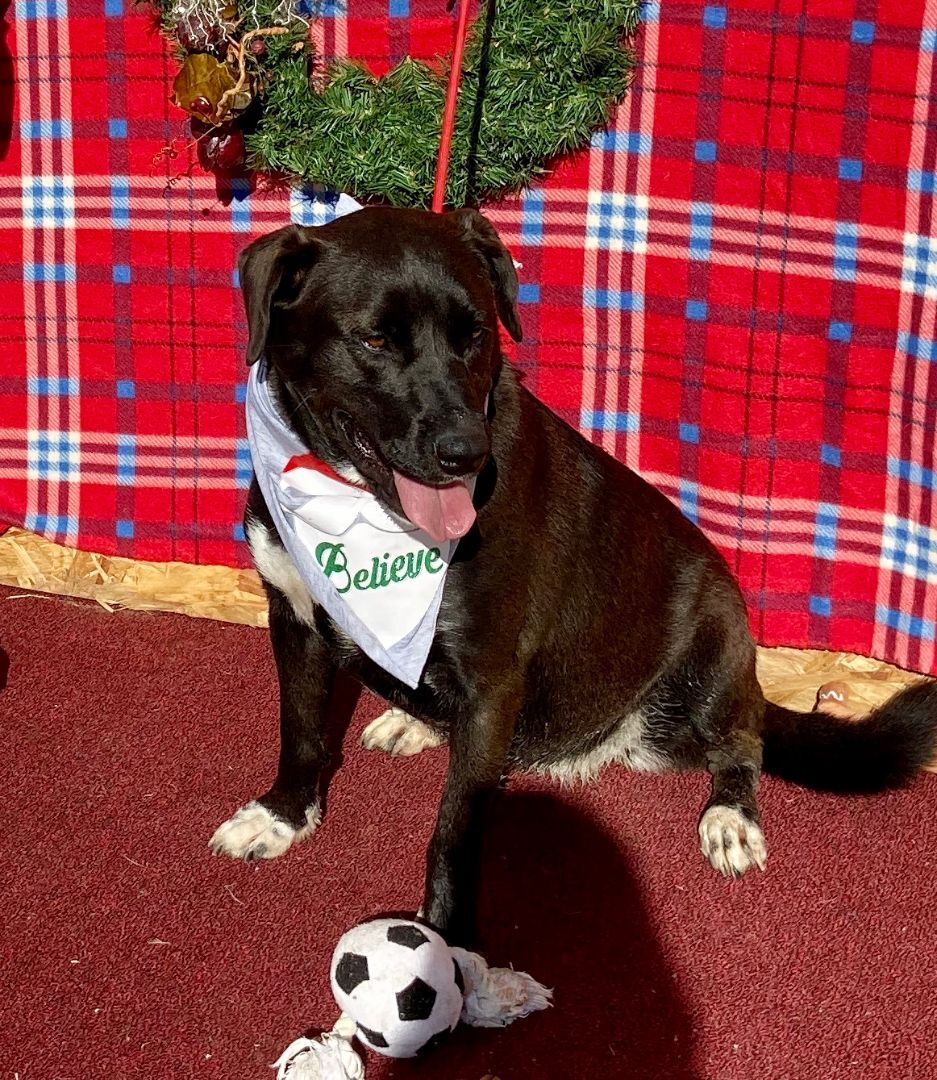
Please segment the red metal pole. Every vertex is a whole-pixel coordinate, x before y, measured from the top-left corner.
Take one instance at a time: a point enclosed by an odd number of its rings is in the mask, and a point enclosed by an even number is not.
[[[436,178],[432,206],[434,212],[443,212],[449,162],[459,88],[462,70],[463,56],[468,26],[469,0],[460,0],[460,7],[456,41],[453,55],[438,153]]]

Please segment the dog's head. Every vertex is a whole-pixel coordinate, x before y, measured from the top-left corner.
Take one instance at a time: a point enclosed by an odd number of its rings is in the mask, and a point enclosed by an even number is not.
[[[440,540],[463,536],[475,516],[466,484],[482,468],[491,451],[491,434],[485,407],[501,366],[498,318],[517,342],[522,334],[516,303],[517,280],[512,260],[490,223],[475,211],[463,210],[443,215],[411,210],[369,207],[315,229],[291,225],[253,242],[241,255],[239,264],[249,328],[248,363],[265,354],[284,384],[291,422],[312,450],[341,473],[367,485],[386,504]]]

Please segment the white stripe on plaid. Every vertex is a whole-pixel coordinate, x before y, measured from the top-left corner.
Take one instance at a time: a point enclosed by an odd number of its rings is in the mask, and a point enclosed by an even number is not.
[[[71,70],[70,19],[66,17],[56,21],[58,39],[55,64],[58,70],[60,102],[58,113],[59,119],[70,128],[74,112],[71,99],[73,84]],[[73,524],[66,532],[66,543],[77,542],[81,506],[80,485],[69,479],[64,480],[63,488],[66,499],[66,520]],[[81,372],[80,343],[60,342],[59,368],[58,375],[77,382]],[[64,295],[64,326],[69,327],[77,325],[78,311],[77,281],[75,275],[66,275],[64,285],[56,292],[57,297]],[[77,248],[74,217],[66,218],[60,226],[64,247],[64,261],[66,266],[77,266]],[[64,191],[74,191],[74,144],[72,139],[61,140],[62,158],[61,166]],[[62,400],[69,430],[80,430],[80,400],[69,395]],[[57,311],[56,324],[56,338],[60,338],[62,319]]]
[[[39,379],[38,335],[27,334],[25,345],[25,369],[28,382]],[[36,89],[34,81],[28,78],[20,80],[20,109],[23,116],[34,117],[41,112],[33,100]],[[40,488],[38,480],[32,471],[26,470],[26,505],[24,509],[24,518],[37,514]],[[22,255],[24,266],[36,265],[35,249],[42,241],[42,236],[30,229],[22,232]],[[35,288],[26,285],[24,277],[23,290],[24,325],[30,326],[38,324]],[[28,20],[15,19],[17,50],[19,56],[29,55],[29,37],[32,24]],[[27,423],[31,432],[39,428],[39,399],[29,392],[26,397]],[[10,197],[4,195],[4,204],[9,200],[17,212],[22,216],[22,192],[29,186],[25,176],[18,190]],[[22,169],[29,170],[28,158],[35,150],[23,150]],[[23,444],[17,444],[17,449],[21,449]]]
[[[596,305],[585,304],[583,310],[582,376],[580,398],[580,414],[585,410],[592,411],[596,398],[598,360],[594,343],[600,339],[598,323],[599,311]],[[599,252],[595,247],[584,249],[584,270],[583,287],[595,290],[598,282]],[[602,149],[592,148],[589,154],[589,190],[602,189],[604,156]],[[581,214],[568,216],[577,218],[576,223],[581,225],[581,230],[578,234],[575,243],[580,244],[585,232],[585,222]],[[510,243],[515,239],[511,233],[505,234],[502,222],[498,219],[497,224],[506,242]],[[544,217],[548,214],[549,192],[544,190]],[[550,238],[556,240],[551,226]]]
[[[792,216],[786,230],[781,215],[768,213],[762,221],[754,208],[718,206],[706,227],[707,260],[722,266],[749,267],[753,242],[758,239],[764,269],[824,279],[836,277],[891,289],[898,280],[907,299],[919,294],[930,300],[937,297],[937,243],[916,235],[918,256],[918,288],[907,287],[909,234],[900,230],[858,225],[853,228],[831,219]],[[114,227],[114,206],[125,206],[135,231],[164,231],[167,208],[177,201],[189,230],[215,234],[218,224],[211,216],[189,222],[192,196],[187,188],[164,193],[155,179],[150,190],[114,190],[110,177],[92,176],[77,177],[27,173],[16,191],[7,184],[0,198],[0,224],[28,228],[61,227],[66,234],[74,229],[108,230]],[[689,201],[653,199],[641,194],[619,197],[638,201],[641,224],[630,231],[634,241],[640,233],[641,243],[624,244],[617,210],[611,209],[608,243],[603,244],[596,235],[595,216],[569,193],[539,188],[550,223],[539,242],[542,246],[616,252],[631,251],[638,260],[647,248],[656,255],[683,259],[699,230],[697,206]],[[509,244],[521,244],[523,210],[498,208],[488,211]],[[260,232],[283,224],[282,206],[257,200],[251,209],[252,231]],[[193,177],[192,190],[214,208],[216,191],[206,177]],[[590,177],[600,183],[606,151],[597,146],[590,151]],[[649,184],[653,162],[649,155],[637,155],[637,177],[643,189]],[[623,182],[629,155],[614,154],[615,183]],[[919,205],[919,194],[912,192],[908,201]],[[653,101],[652,95],[644,95],[642,101]]]
[[[916,264],[912,269],[910,285],[906,256],[900,296],[898,344],[895,353],[890,397],[888,446],[896,457],[907,422],[906,383],[909,363],[915,372],[912,418],[917,422],[910,434],[914,460],[924,461],[923,442],[925,435],[923,396],[926,392],[927,365],[915,363],[905,344],[914,336],[921,338],[923,331],[934,341],[936,290],[926,287],[931,274],[925,269],[923,286],[915,288]],[[917,543],[913,528],[902,528],[902,495],[909,500],[909,517],[919,520],[923,490],[921,485],[907,484],[889,469],[886,482],[885,527],[888,547],[883,545],[881,565],[876,596],[876,610],[886,612],[894,607],[892,596],[895,574],[899,575],[900,587],[899,611],[914,611],[914,581],[920,579],[918,574],[902,576],[910,561],[917,565]],[[926,167],[930,97],[934,76],[934,50],[921,49],[918,54],[915,92],[914,118],[908,167],[912,173]],[[884,650],[889,635],[894,632],[899,663],[909,663],[912,640],[906,628],[888,626],[877,618],[873,640],[873,649]],[[919,237],[922,194],[915,185],[910,185],[906,196],[905,236]],[[928,671],[934,664],[935,646],[934,639],[915,635],[914,648],[920,650],[916,667]],[[937,610],[937,590],[926,590],[924,620],[933,624]],[[937,26],[937,0],[928,0],[925,10],[925,26]],[[913,245],[913,258],[917,259],[920,251]],[[919,326],[914,325],[917,311]]]
[[[132,436],[107,432],[82,431],[83,446],[87,448],[100,447],[109,448],[116,447],[120,440],[132,438],[137,447],[170,450],[174,448],[183,453],[216,453],[220,455],[231,454],[240,441],[236,438],[204,435],[166,434],[151,434],[137,433]],[[27,429],[11,427],[0,428],[0,449],[4,454],[4,460],[9,461],[9,454],[21,450],[25,440],[38,435],[38,429]]]
[[[637,130],[647,133],[654,131],[654,113],[657,96],[655,92],[659,55],[659,19],[645,19],[643,27],[642,66],[640,75],[642,87],[641,94],[630,95],[621,110],[630,110],[637,100],[639,111]],[[652,162],[649,154],[639,153],[636,159],[636,192],[648,201],[649,213],[652,203],[650,199]],[[643,364],[637,363],[628,381],[626,411],[633,414],[639,412],[643,389]],[[631,338],[635,357],[643,356],[646,341],[644,305],[639,305],[632,311]],[[634,295],[645,296],[647,289],[647,260],[644,253],[635,252],[632,262],[631,288]],[[640,436],[636,433],[626,432],[624,438],[624,460],[629,467],[637,470],[640,462]]]
[[[23,224],[24,308],[27,319],[40,329],[27,340],[27,378],[69,382],[78,378],[80,366],[77,343],[63,341],[59,331],[62,324],[74,326],[77,316],[74,177],[71,139],[27,139],[23,144],[21,186],[13,200],[18,201]],[[27,444],[27,493],[26,520],[50,521],[51,535],[70,543],[78,537],[81,466],[79,426],[70,395],[48,395],[41,398],[29,393],[27,420],[33,433]],[[17,20],[17,54],[29,56],[36,67],[32,78],[21,80],[21,121],[38,121],[55,116],[67,127],[71,121],[71,76],[67,8],[64,0],[50,18]],[[53,521],[66,525],[56,530]]]

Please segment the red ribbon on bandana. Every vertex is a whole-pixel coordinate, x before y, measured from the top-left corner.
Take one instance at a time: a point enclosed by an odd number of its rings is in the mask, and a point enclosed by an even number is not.
[[[292,470],[303,468],[310,469],[347,486],[357,487],[340,475],[326,463],[322,461],[311,454],[298,455],[291,458],[283,470],[284,474]]]

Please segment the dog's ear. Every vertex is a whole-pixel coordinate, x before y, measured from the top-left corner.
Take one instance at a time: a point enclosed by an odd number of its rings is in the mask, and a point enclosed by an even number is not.
[[[518,281],[513,259],[500,239],[493,225],[479,212],[468,209],[455,211],[450,216],[461,230],[464,238],[484,260],[493,284],[498,313],[502,323],[516,342],[522,341],[523,333],[517,305]]]
[[[241,252],[238,259],[239,277],[247,316],[249,335],[246,362],[250,365],[260,358],[266,345],[270,324],[271,310],[275,300],[279,303],[295,299],[301,289],[304,272],[315,262],[321,251],[321,243],[312,235],[313,231],[293,224],[257,239]]]

